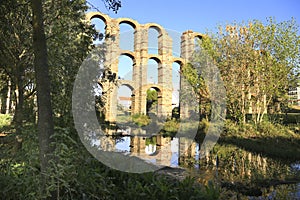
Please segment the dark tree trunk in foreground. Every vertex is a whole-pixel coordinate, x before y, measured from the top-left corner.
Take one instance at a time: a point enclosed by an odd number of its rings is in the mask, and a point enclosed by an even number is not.
[[[42,192],[46,191],[45,190],[47,177],[46,171],[49,166],[49,160],[51,151],[50,144],[50,137],[54,132],[54,128],[52,112],[50,90],[50,82],[48,65],[47,48],[43,21],[42,0],[31,0],[31,4],[33,13],[33,46],[35,58],[34,60],[34,64],[36,83],[37,96],[38,114],[38,133],[39,139],[40,157],[40,161],[42,177],[42,184],[41,182]]]
[[[15,125],[16,131],[16,143],[15,148],[16,152],[22,149],[22,141],[23,121],[24,115],[23,117],[24,107],[24,90],[23,86],[24,82],[24,77],[25,71],[23,66],[20,65],[14,68],[16,68],[15,80],[15,84],[16,90],[15,89],[16,103],[16,108],[13,121]]]

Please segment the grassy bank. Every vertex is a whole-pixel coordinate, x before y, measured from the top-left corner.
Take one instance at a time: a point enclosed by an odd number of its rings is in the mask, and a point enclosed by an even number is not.
[[[56,192],[60,199],[137,199],[141,198],[146,199],[188,199],[193,197],[195,199],[215,199],[224,192],[213,185],[201,186],[197,184],[197,180],[188,177],[183,180],[170,179],[170,177],[166,176],[157,175],[157,173],[135,174],[125,173],[111,169],[105,166],[89,154],[82,144],[76,133],[71,128],[56,127],[54,139],[56,148],[55,155],[58,159],[51,162],[51,169],[48,174],[49,176],[48,190]],[[0,143],[0,149],[1,153],[0,162],[0,185],[1,189],[0,196],[6,199],[35,199],[42,196],[38,190],[40,182],[39,175],[38,140],[34,123],[24,127],[22,148],[19,151],[15,152],[10,144]],[[300,160],[300,135],[294,131],[296,126],[285,126],[268,122],[264,122],[258,125],[249,123],[243,125],[239,125],[227,119],[224,130],[218,142],[242,148],[248,151],[264,155],[271,158],[287,160],[292,162]],[[7,115],[0,115],[0,131],[5,130],[9,137],[14,138],[14,130],[10,123],[12,118]],[[164,124],[165,133],[175,133],[179,126],[179,122],[175,120],[171,120]],[[208,121],[201,121],[198,128],[200,135],[204,135],[209,125]]]
[[[218,143],[232,144],[239,147],[252,152],[259,153],[266,156],[271,158],[278,159],[288,160],[292,162],[300,160],[300,134],[295,132],[295,126],[284,126],[280,124],[274,124],[270,122],[266,121],[259,124],[246,124],[238,125],[228,119],[225,124],[225,129],[220,138]]]
[[[300,115],[296,113],[291,113],[287,115],[283,114],[271,115],[266,115],[266,119],[262,122],[258,124],[255,124],[250,121],[244,124],[239,124],[227,119],[224,125],[224,129],[218,141],[219,144],[230,144],[246,150],[273,158],[278,159],[288,160],[292,162],[300,160],[300,128],[297,122],[300,117]],[[201,144],[211,123],[204,119],[197,125],[196,122],[186,121],[181,122],[174,119],[169,119],[164,122],[161,127],[160,133],[164,135],[174,137],[174,136],[185,137],[185,132],[189,133],[193,133],[197,132],[196,140]],[[132,118],[134,123],[135,123],[141,127],[148,125],[151,120],[145,115],[134,115]],[[180,133],[177,132],[181,126]],[[285,123],[280,123],[283,119]]]

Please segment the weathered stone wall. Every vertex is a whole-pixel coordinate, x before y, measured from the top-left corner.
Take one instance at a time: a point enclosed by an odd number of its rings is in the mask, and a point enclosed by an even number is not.
[[[195,47],[195,38],[202,35],[190,30],[183,33],[181,39],[181,53],[180,57],[173,57],[172,46],[172,39],[164,28],[159,25],[154,23],[140,24],[135,20],[127,18],[120,18],[114,19],[106,15],[99,12],[91,12],[86,15],[87,21],[91,21],[94,18],[99,18],[106,24],[105,34],[112,36],[105,39],[105,43],[107,44],[106,63],[105,64],[110,66],[112,72],[117,74],[118,78],[118,64],[120,55],[126,55],[133,59],[133,72],[132,81],[119,80],[119,85],[126,85],[133,90],[131,110],[133,114],[137,113],[146,114],[146,91],[152,87],[159,91],[158,112],[158,116],[171,116],[172,110],[172,94],[173,90],[172,79],[172,66],[173,62],[180,63],[181,67],[186,63],[192,55]],[[117,95],[118,87],[106,82],[102,84],[103,88],[112,88],[108,94],[105,114],[106,120],[112,122],[116,121],[117,109]],[[134,47],[133,51],[123,50],[120,49],[120,24],[125,23],[134,28]],[[147,83],[147,67],[149,58],[158,61],[158,83],[154,84]],[[159,34],[158,39],[158,54],[148,54],[148,29],[153,28],[157,30]],[[180,105],[181,109],[181,117],[188,117],[188,107],[185,105]],[[181,83],[181,88],[184,89],[185,84]]]

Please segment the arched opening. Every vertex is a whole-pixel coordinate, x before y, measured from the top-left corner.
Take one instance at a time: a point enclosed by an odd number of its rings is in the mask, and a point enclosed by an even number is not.
[[[98,83],[93,85],[93,90],[95,98],[95,107],[96,115],[98,119],[99,122],[104,122],[105,120],[105,111],[104,106],[105,108],[104,102],[105,104],[104,98],[105,98],[103,94],[105,93],[102,85]]]
[[[120,22],[119,26],[120,30],[120,41],[119,46],[121,50],[135,51],[134,50],[134,37],[135,27],[131,24],[125,21],[121,22]]]
[[[128,55],[124,54],[119,56],[118,69],[118,79],[124,80],[128,80],[132,81],[133,71],[133,66],[134,62],[133,58]]]
[[[158,60],[153,59],[155,58],[151,58],[148,60],[147,71],[147,83],[150,84],[157,84],[158,82],[158,64],[159,66]]]
[[[166,30],[169,37],[170,36],[172,40],[172,55],[175,57],[180,57],[181,53],[181,34],[175,31],[171,30]]]
[[[156,140],[156,136],[154,137],[146,138],[145,141],[145,153],[149,155],[154,155],[156,152],[157,141]]]
[[[148,30],[148,54],[158,54],[158,41],[159,33],[157,29],[153,27],[150,27]]]
[[[154,116],[160,116],[161,112],[161,92],[159,88],[155,87],[150,87],[146,92],[147,97],[146,100],[146,111],[147,115],[151,117],[151,115]]]
[[[117,99],[117,117],[116,117],[118,125],[119,124],[124,124],[130,121],[131,109],[132,103],[133,89],[131,86],[127,85],[122,85],[118,88]]]
[[[94,34],[93,42],[95,45],[100,44],[102,44],[104,41],[106,26],[105,21],[103,19],[96,17],[95,17],[91,19],[91,23],[94,28],[95,28],[96,32],[95,36]]]
[[[196,53],[198,51],[200,51],[200,47],[202,40],[202,36],[200,35],[196,35],[194,38],[194,44]]]
[[[172,83],[173,87],[172,96],[172,109],[176,108],[174,107],[179,107],[179,99],[180,83],[180,69],[181,67],[179,63],[177,62],[173,62],[172,67]]]

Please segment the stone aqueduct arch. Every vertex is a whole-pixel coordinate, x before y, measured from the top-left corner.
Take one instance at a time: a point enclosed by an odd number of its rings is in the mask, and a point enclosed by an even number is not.
[[[118,82],[119,86],[126,85],[132,90],[132,94],[131,112],[133,113],[146,114],[146,90],[153,87],[160,89],[160,98],[158,108],[158,116],[171,116],[172,110],[172,94],[173,90],[172,81],[172,64],[175,62],[181,66],[188,62],[194,51],[195,47],[195,37],[201,38],[202,34],[189,30],[182,33],[181,40],[181,48],[180,57],[173,57],[172,46],[172,39],[163,27],[155,23],[140,24],[135,20],[128,18],[111,18],[107,15],[99,12],[90,12],[86,14],[86,19],[89,23],[92,19],[97,18],[103,21],[105,25],[105,34],[111,36],[115,39],[113,40],[105,38],[105,43],[107,44],[106,61],[105,65],[110,65],[112,72],[117,74],[118,78],[118,64],[120,55],[127,55],[132,59],[133,63],[132,81],[126,80],[119,80]],[[102,84],[103,89],[108,88],[112,88],[111,91],[107,95],[107,102],[105,106],[105,119],[110,122],[115,122],[117,114],[117,97],[118,87],[111,83],[106,82]],[[120,24],[124,23],[130,25],[134,30],[134,51],[124,50],[120,49]],[[148,60],[152,58],[158,62],[158,84],[147,84],[147,70]],[[153,27],[158,33],[158,54],[148,54],[148,30]],[[180,105],[181,109],[181,117],[187,116],[187,110],[185,105]]]

